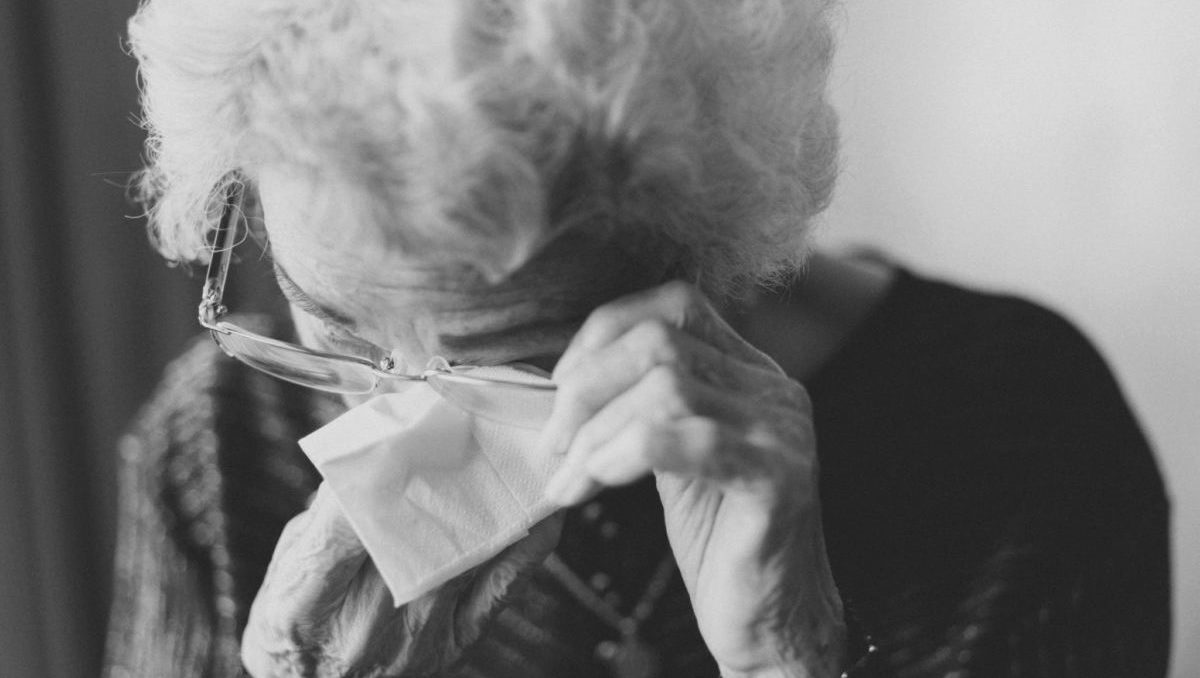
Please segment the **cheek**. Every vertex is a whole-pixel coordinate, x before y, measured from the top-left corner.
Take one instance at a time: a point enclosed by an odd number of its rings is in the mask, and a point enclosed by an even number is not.
[[[308,348],[324,351],[329,350],[322,338],[322,334],[319,323],[308,315],[289,305],[290,314],[295,330],[298,343]]]

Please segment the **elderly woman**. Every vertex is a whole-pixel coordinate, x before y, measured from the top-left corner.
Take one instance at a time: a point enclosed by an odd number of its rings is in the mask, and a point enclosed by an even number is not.
[[[302,347],[276,343],[247,331],[215,335],[229,355],[301,386],[271,380],[201,344],[180,360],[125,445],[122,521],[108,676],[639,676],[1162,676],[1168,651],[1167,504],[1151,453],[1101,358],[1068,323],[1031,303],[932,281],[879,259],[837,259],[806,248],[809,221],[827,204],[836,170],[836,119],[824,95],[832,41],[827,0],[147,0],[130,24],[131,46],[141,65],[150,162],[142,184],[157,245],[172,260],[216,259],[220,284],[240,224],[266,242]],[[528,452],[560,459],[544,495],[562,508],[491,559],[398,608],[345,512],[295,446],[295,439],[416,372],[434,357],[445,373],[514,362],[543,369],[555,386],[553,410]],[[210,326],[223,322],[219,286],[210,284],[203,311]]]

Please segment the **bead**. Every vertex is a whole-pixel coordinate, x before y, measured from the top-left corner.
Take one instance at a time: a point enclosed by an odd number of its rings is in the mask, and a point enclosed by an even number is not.
[[[855,673],[859,670],[867,666],[873,659],[880,649],[868,637],[865,653],[851,666],[840,674],[840,678],[854,678]]]
[[[594,522],[599,519],[603,511],[603,507],[599,502],[593,501],[584,506],[582,513],[584,520],[588,522]]]
[[[634,635],[626,635],[620,642],[606,641],[596,646],[596,657],[606,664],[615,678],[654,678],[660,675],[661,661],[656,651]]]
[[[595,648],[594,653],[597,658],[603,661],[608,662],[616,655],[618,647],[616,642],[606,640],[598,644]]]

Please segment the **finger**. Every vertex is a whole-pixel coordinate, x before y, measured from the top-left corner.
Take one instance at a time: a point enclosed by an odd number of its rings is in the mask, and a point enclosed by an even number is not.
[[[596,451],[615,439],[628,436],[627,430],[641,422],[660,423],[699,417],[710,419],[734,430],[757,431],[751,440],[761,448],[787,448],[770,431],[791,432],[795,449],[808,449],[803,439],[804,423],[809,421],[806,393],[799,384],[780,375],[769,375],[755,391],[734,391],[713,387],[670,365],[663,365],[655,368],[631,388],[619,394],[581,425],[572,437],[565,461],[547,487],[546,496],[564,506],[579,503],[600,484],[624,483],[633,479],[628,477],[615,480],[590,473],[587,464]],[[770,398],[743,396],[744,392],[761,395],[777,390],[786,396]],[[730,464],[747,464],[747,458],[727,459]],[[728,474],[711,471],[706,474],[718,478]],[[748,467],[741,475],[749,477],[754,469]],[[631,472],[648,472],[648,466]]]
[[[370,559],[365,559],[354,577],[348,584],[327,624],[320,635],[326,654],[348,664],[364,666],[394,655],[404,640],[404,635],[391,629],[401,618],[401,611],[394,606],[393,598],[378,570]]]
[[[731,390],[762,394],[765,387],[781,375],[744,363],[693,337],[658,320],[640,322],[615,341],[595,351],[574,367],[561,370],[556,378],[558,388],[552,414],[543,427],[539,449],[544,453],[564,453],[570,445],[574,433],[597,412],[623,392],[629,389],[658,366],[671,366],[704,382]]]
[[[342,511],[331,491],[323,483],[309,508],[286,525],[280,538],[255,604],[269,618],[282,624],[311,623],[326,617],[336,608],[348,587],[367,559],[366,551]]]
[[[588,475],[580,465],[570,466],[565,462],[547,484],[544,490],[544,496],[559,506],[564,508],[581,503],[589,499],[602,490],[603,486]]]
[[[663,365],[654,368],[630,388],[618,394],[593,414],[592,403],[572,411],[573,422],[582,422],[577,432],[567,430],[565,437],[569,445],[565,460],[547,486],[545,495],[564,507],[578,503],[599,487],[585,467],[588,457],[601,444],[619,435],[639,418],[661,421],[690,416],[699,411],[708,411],[707,403],[713,399],[711,389],[681,373],[673,366]]]
[[[733,427],[706,417],[697,416],[663,422],[637,421],[596,450],[586,463],[587,472],[602,483],[619,485],[629,483],[652,471],[671,473],[710,480],[723,484],[755,482],[770,476],[770,466],[762,449],[748,440],[747,436]]]
[[[707,383],[731,389],[759,388],[761,380],[781,374],[756,363],[749,363],[671,325],[660,319],[655,318],[638,322],[617,339],[588,353],[582,360],[556,370],[555,381],[561,387],[577,381],[586,384],[615,382],[632,383],[658,365],[673,365]]]
[[[657,320],[684,331],[710,344],[722,352],[754,364],[775,365],[770,359],[738,336],[720,316],[705,297],[694,287],[680,281],[673,281],[657,287],[617,299],[594,310],[574,337],[556,366],[554,373],[556,379],[560,372],[574,368],[583,356],[614,341],[639,323],[649,320]]]
[[[496,607],[512,592],[515,585],[522,580],[554,550],[558,543],[565,520],[564,512],[557,512],[530,529],[529,534],[507,548],[475,572],[469,595],[461,609],[459,623],[475,625],[495,611]]]
[[[568,463],[581,468],[594,451],[619,435],[636,421],[661,422],[700,416],[738,424],[746,419],[745,405],[671,366],[661,366],[655,368],[632,388],[620,394],[582,425],[574,436],[567,455]]]
[[[255,675],[282,675],[297,671],[300,665],[325,666],[337,661],[323,651],[320,639],[328,635],[330,626],[347,590],[367,560],[365,552],[329,490],[322,484],[308,509],[291,520],[282,532],[262,585],[253,602],[242,640],[241,657],[244,664]]]

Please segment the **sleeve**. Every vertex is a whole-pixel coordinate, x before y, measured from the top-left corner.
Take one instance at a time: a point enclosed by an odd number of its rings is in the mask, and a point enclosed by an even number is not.
[[[928,588],[897,598],[907,623],[884,627],[877,662],[864,676],[981,676],[1090,678],[1167,675],[1170,638],[1169,504],[1152,452],[1104,360],[1078,331],[1055,314],[1028,305],[994,329],[1000,345],[991,375],[981,381],[993,389],[988,414],[969,420],[980,430],[981,450],[942,464],[955,479],[974,477],[974,499],[988,519],[945,537],[944,551],[954,564],[926,579]],[[982,545],[974,556],[960,558],[956,543],[978,539]]]
[[[864,430],[864,448],[888,449],[840,472],[839,489],[849,496],[829,499],[854,529],[838,538],[844,596],[880,649],[855,677],[1030,677],[1085,678],[1166,676],[1170,646],[1169,505],[1152,451],[1106,363],[1081,333],[1055,314],[1021,300],[989,298],[970,306],[954,301],[956,335],[912,349],[921,369],[901,368],[903,388],[857,404],[857,410],[901,410],[881,425],[874,419],[853,419],[854,430]]]
[[[216,351],[200,343],[170,367],[164,381],[131,430],[120,442],[118,528],[114,567],[114,583],[104,673],[107,678],[131,678],[167,676],[182,678],[222,678],[240,675],[235,632],[230,611],[228,557],[221,544],[222,526],[212,498],[216,477],[212,406],[206,395]]]
[[[320,478],[294,441],[339,412],[337,400],[288,385],[225,358],[206,335],[167,369],[163,382],[120,444],[118,531],[105,674],[106,678],[226,678],[244,675],[239,654],[241,633],[284,524],[304,509]],[[247,315],[238,324],[269,332],[264,319]]]

